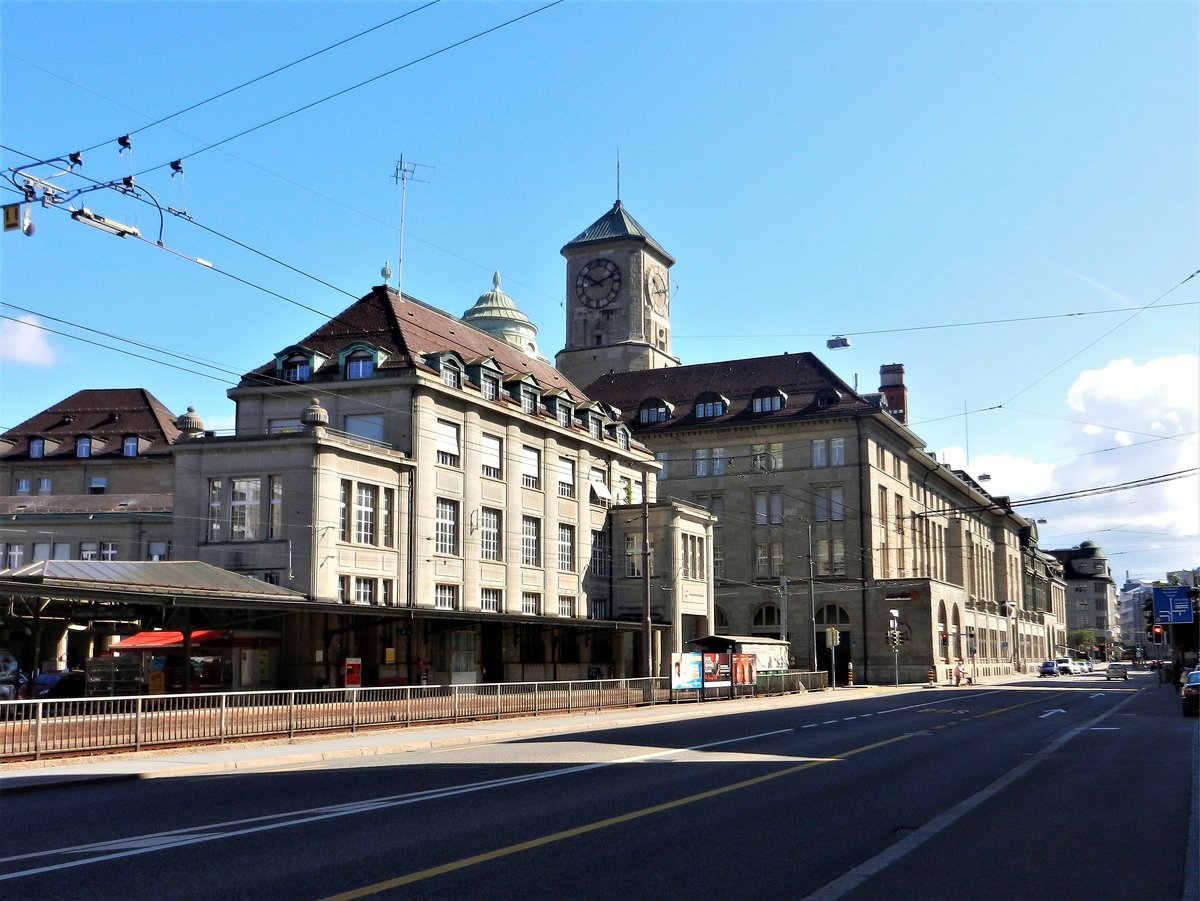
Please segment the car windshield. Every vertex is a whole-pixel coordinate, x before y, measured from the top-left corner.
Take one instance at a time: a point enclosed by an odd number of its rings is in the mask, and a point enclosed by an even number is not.
[[[1200,684],[1200,672],[1193,672],[1188,675],[1187,684]]]

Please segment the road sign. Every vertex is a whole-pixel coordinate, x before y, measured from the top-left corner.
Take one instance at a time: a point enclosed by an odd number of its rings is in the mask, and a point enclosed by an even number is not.
[[[21,228],[21,203],[14,203],[3,206],[3,228],[4,232],[18,230]]]
[[[1155,623],[1176,624],[1193,624],[1193,614],[1191,598],[1187,595],[1189,590],[1187,586],[1153,587],[1153,599],[1154,619]]]

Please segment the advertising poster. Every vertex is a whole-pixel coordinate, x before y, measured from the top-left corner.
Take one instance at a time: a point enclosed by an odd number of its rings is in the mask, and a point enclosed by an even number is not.
[[[731,683],[731,654],[703,653],[703,684],[705,689],[712,688],[729,687]]]
[[[684,690],[699,689],[702,684],[701,674],[702,660],[700,653],[684,653],[672,654],[671,687],[675,690]]]
[[[733,683],[739,685],[754,684],[756,680],[756,658],[754,654],[739,653],[733,655]]]

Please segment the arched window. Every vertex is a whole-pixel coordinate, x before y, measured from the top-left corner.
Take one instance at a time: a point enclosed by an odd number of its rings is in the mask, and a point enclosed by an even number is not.
[[[725,611],[722,607],[718,606],[715,609],[715,627],[717,631],[729,629],[728,617]]]
[[[701,419],[713,418],[721,416],[725,413],[727,406],[727,399],[714,392],[706,392],[698,397],[694,406],[694,414],[696,418]]]
[[[759,608],[756,612],[753,619],[753,625],[755,628],[768,627],[776,627],[780,625],[780,614],[779,607],[774,604],[766,604]]]
[[[817,623],[830,625],[839,624],[847,624],[851,621],[846,611],[838,605],[831,604],[823,607],[818,610],[815,618]]]

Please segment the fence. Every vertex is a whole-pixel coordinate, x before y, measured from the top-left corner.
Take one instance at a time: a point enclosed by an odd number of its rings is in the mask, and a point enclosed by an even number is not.
[[[58,756],[99,751],[136,750],[156,746],[222,742],[255,737],[293,737],[306,733],[482,720],[632,707],[700,699],[698,692],[673,692],[664,678],[341,689],[310,689],[0,702],[0,759]],[[819,673],[760,674],[757,685],[736,686],[737,696],[792,693],[825,687],[827,674]]]

